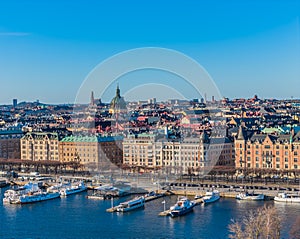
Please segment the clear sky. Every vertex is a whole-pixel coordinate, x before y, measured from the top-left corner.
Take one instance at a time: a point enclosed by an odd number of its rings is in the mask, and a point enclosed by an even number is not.
[[[0,103],[11,103],[13,98],[23,101],[33,101],[37,99],[47,103],[72,103],[81,84],[90,71],[102,61],[116,53],[134,48],[151,46],[169,48],[182,52],[198,61],[212,77],[223,96],[231,98],[242,97],[251,97],[255,94],[262,98],[300,98],[300,26],[299,22],[300,0],[252,0],[204,1],[150,0],[124,1],[104,0],[100,1],[62,0],[12,0],[0,2]],[[120,80],[121,91],[125,83]],[[190,98],[196,98],[191,92]],[[95,96],[99,97],[95,88]],[[153,95],[159,99],[161,95]]]

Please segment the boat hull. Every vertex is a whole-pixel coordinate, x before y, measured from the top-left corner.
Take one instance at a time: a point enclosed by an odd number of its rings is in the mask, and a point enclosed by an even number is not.
[[[87,190],[87,188],[83,188],[79,189],[72,189],[68,190],[70,189],[63,190],[60,192],[61,196],[68,196],[73,194],[80,193]]]
[[[56,199],[54,198],[59,198],[60,196],[59,192],[55,192],[57,193],[44,193],[36,195],[27,195],[21,196],[18,200],[14,201],[11,201],[12,204],[26,204],[38,202],[49,200]]]
[[[144,208],[145,200],[143,197],[139,197],[141,198],[136,198],[127,202],[123,203],[122,203],[118,206],[117,207],[117,212],[126,212],[134,210],[141,208]]]
[[[120,212],[127,212],[135,210],[144,208],[144,204],[140,204],[142,205],[138,205],[127,208],[117,208],[117,211]]]
[[[292,203],[300,203],[300,197],[298,198],[286,198],[274,197],[274,201],[277,202]]]
[[[236,199],[241,200],[246,200],[253,201],[264,200],[264,194],[252,195],[238,194],[236,197]]]
[[[183,210],[172,210],[170,213],[171,217],[177,217],[182,216],[193,211],[193,208],[194,206],[191,207]]]

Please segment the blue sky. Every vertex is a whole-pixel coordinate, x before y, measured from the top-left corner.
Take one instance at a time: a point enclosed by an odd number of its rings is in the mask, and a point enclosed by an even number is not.
[[[300,1],[271,0],[267,1],[252,0],[246,1],[235,0],[223,1],[113,1],[104,1],[37,0],[17,1],[0,1],[0,103],[10,103],[14,97],[22,101],[32,101],[38,99],[43,102],[52,103],[73,103],[80,86],[90,71],[102,61],[115,54],[132,48],[153,46],[174,49],[191,57],[200,63],[213,78],[222,95],[230,98],[241,97],[251,97],[256,93],[262,98],[300,98],[300,25],[299,21]],[[174,88],[181,89],[181,85],[169,75],[154,73],[155,82],[169,82]],[[128,79],[119,79],[122,93],[135,85],[128,84]],[[154,91],[153,96],[163,99],[165,90]],[[145,71],[145,79],[151,78],[151,72]],[[143,78],[142,74],[132,74],[131,78],[137,77]],[[192,92],[185,97],[197,98]],[[103,101],[108,101],[110,97],[107,93]]]

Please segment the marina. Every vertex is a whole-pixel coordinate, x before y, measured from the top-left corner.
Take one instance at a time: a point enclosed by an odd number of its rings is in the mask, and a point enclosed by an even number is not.
[[[201,238],[205,239],[216,238],[228,238],[228,231],[227,227],[231,219],[241,219],[249,210],[253,210],[266,205],[274,205],[276,209],[281,215],[286,215],[283,219],[283,231],[282,238],[287,238],[290,222],[294,220],[300,213],[300,209],[299,204],[276,203],[272,201],[243,201],[232,198],[221,198],[215,203],[203,207],[200,198],[198,202],[200,206],[195,206],[192,213],[189,213],[184,216],[175,218],[158,216],[160,212],[164,210],[164,206],[168,209],[178,201],[178,196],[174,195],[166,196],[146,202],[145,206],[143,210],[136,210],[126,213],[107,213],[105,210],[111,206],[111,200],[90,200],[86,198],[88,192],[84,192],[70,197],[61,198],[60,200],[50,200],[42,203],[18,206],[10,204],[0,205],[0,210],[2,227],[6,229],[0,232],[0,238],[11,238],[12,234],[17,239],[24,238],[24,229],[29,231],[25,234],[29,238],[43,238],[52,239],[68,235],[68,238],[80,238],[84,239],[93,238],[97,238],[101,234],[103,238],[124,238],[124,232],[127,232],[126,237],[135,238],[139,238],[143,237],[150,238]],[[131,196],[127,196],[123,198],[114,198],[115,205],[130,200]],[[7,188],[2,188],[0,198],[2,202],[4,192]],[[138,230],[127,231],[128,227],[138,228]],[[218,231],[215,230],[215,225],[218,225]],[[194,196],[188,196],[192,201]],[[72,218],[69,213],[72,209]],[[59,223],[56,218],[60,218]],[[165,200],[165,204],[161,203]],[[47,217],[43,217],[46,213]]]

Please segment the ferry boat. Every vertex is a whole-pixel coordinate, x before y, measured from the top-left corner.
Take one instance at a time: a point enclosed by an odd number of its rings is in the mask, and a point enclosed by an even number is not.
[[[188,200],[186,197],[181,197],[175,205],[170,208],[170,212],[169,214],[173,217],[181,216],[186,214],[192,211],[194,206],[197,204],[193,201]]]
[[[40,202],[42,201],[54,199],[60,197],[60,193],[58,191],[56,192],[44,192],[40,190],[41,191],[35,192],[33,192],[22,195],[17,200],[10,202],[13,204],[25,204],[29,203]]]
[[[13,189],[9,189],[5,191],[3,201],[4,204],[11,203],[17,203],[22,195],[27,195],[25,194],[36,192],[40,190],[40,189],[37,183],[34,184],[30,182],[30,183],[24,185]]]
[[[293,203],[300,203],[300,195],[298,194],[292,194],[282,193],[278,193],[278,195],[274,197],[274,201],[280,202]]]
[[[205,196],[203,197],[203,201],[205,204],[210,203],[212,203],[220,199],[219,191],[215,190],[214,191],[210,191],[206,192]]]
[[[140,208],[144,207],[145,201],[144,197],[137,197],[129,201],[122,203],[118,206],[117,207],[117,212],[126,212]]]
[[[254,192],[252,193],[245,192],[243,193],[238,193],[240,194],[236,195],[236,199],[241,200],[251,200],[255,201],[260,200],[264,200],[265,196],[264,194],[255,194]]]
[[[60,190],[60,195],[62,196],[66,196],[77,193],[83,192],[83,191],[87,190],[87,188],[83,182],[80,182],[63,188]]]

